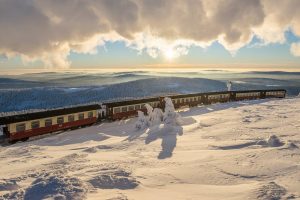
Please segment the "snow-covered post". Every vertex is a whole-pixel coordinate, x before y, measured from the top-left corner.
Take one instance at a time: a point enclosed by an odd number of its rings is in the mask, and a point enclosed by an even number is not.
[[[229,81],[227,83],[227,90],[230,91],[231,91],[232,83],[233,82]]]

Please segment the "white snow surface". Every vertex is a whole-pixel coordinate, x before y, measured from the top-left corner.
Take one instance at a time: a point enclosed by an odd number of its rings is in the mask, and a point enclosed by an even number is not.
[[[0,199],[24,199],[28,200],[43,199],[132,199],[137,200],[168,199],[172,200],[181,199],[231,199],[300,199],[300,97],[280,100],[261,100],[225,103],[180,110],[181,124],[170,125],[161,123],[155,124],[147,128],[139,130],[135,129],[137,118],[101,124],[81,129],[66,132],[8,146],[0,147]]]

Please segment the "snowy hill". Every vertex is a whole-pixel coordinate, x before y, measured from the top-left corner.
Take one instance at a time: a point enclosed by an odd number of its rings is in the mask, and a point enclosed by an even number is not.
[[[299,119],[300,107],[300,97],[280,100],[263,100],[236,102],[199,107],[181,111],[180,114],[185,122],[183,126],[166,127],[162,124],[138,131],[134,127],[136,119],[106,123],[26,142],[0,148],[0,163],[1,167],[0,176],[0,199],[24,199],[28,200],[43,199],[149,199],[231,199],[300,199],[300,123]]]
[[[0,112],[18,111],[32,109],[44,109],[55,108],[73,105],[107,101],[122,99],[138,98],[152,96],[156,96],[170,94],[182,94],[202,92],[222,91],[226,90],[226,81],[222,80],[216,80],[201,78],[159,77],[151,78],[135,80],[127,82],[118,83],[107,85],[85,86],[75,87],[49,86],[45,87],[45,83],[35,83],[40,85],[40,87],[35,87],[11,89],[0,89]],[[260,89],[270,89],[283,88],[288,89],[289,93],[291,87],[287,81],[281,81],[262,79],[237,79],[233,85],[233,90]],[[295,92],[292,94],[299,94],[300,89],[297,85]],[[78,80],[79,76],[75,78],[77,79],[71,78],[70,82],[75,81],[82,83]],[[64,82],[68,80],[68,78],[64,78]],[[33,82],[29,82],[32,87]],[[117,74],[118,77],[123,75]],[[132,73],[129,77],[133,77]],[[94,80],[91,76],[92,81]]]

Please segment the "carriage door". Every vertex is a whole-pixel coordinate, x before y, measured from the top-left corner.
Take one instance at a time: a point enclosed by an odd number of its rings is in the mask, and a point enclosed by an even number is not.
[[[6,126],[4,126],[3,128],[2,126],[3,134],[5,137],[9,135],[8,127]]]

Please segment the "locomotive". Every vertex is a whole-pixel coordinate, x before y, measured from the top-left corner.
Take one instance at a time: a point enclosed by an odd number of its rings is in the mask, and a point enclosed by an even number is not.
[[[177,109],[185,106],[192,107],[217,103],[221,103],[235,101],[259,99],[272,98],[285,98],[286,94],[286,90],[282,89],[276,90],[258,90],[236,91],[228,91],[203,93],[185,94],[163,96],[121,101],[109,102],[101,104],[85,105],[73,107],[43,111],[0,117],[0,128],[2,127],[4,136],[9,142],[24,141],[31,137],[70,129],[74,129],[98,123],[104,120],[118,120],[136,116],[138,111],[146,112],[145,104],[149,104],[154,108],[159,108],[164,109],[164,98],[167,97],[171,98],[175,108]]]

